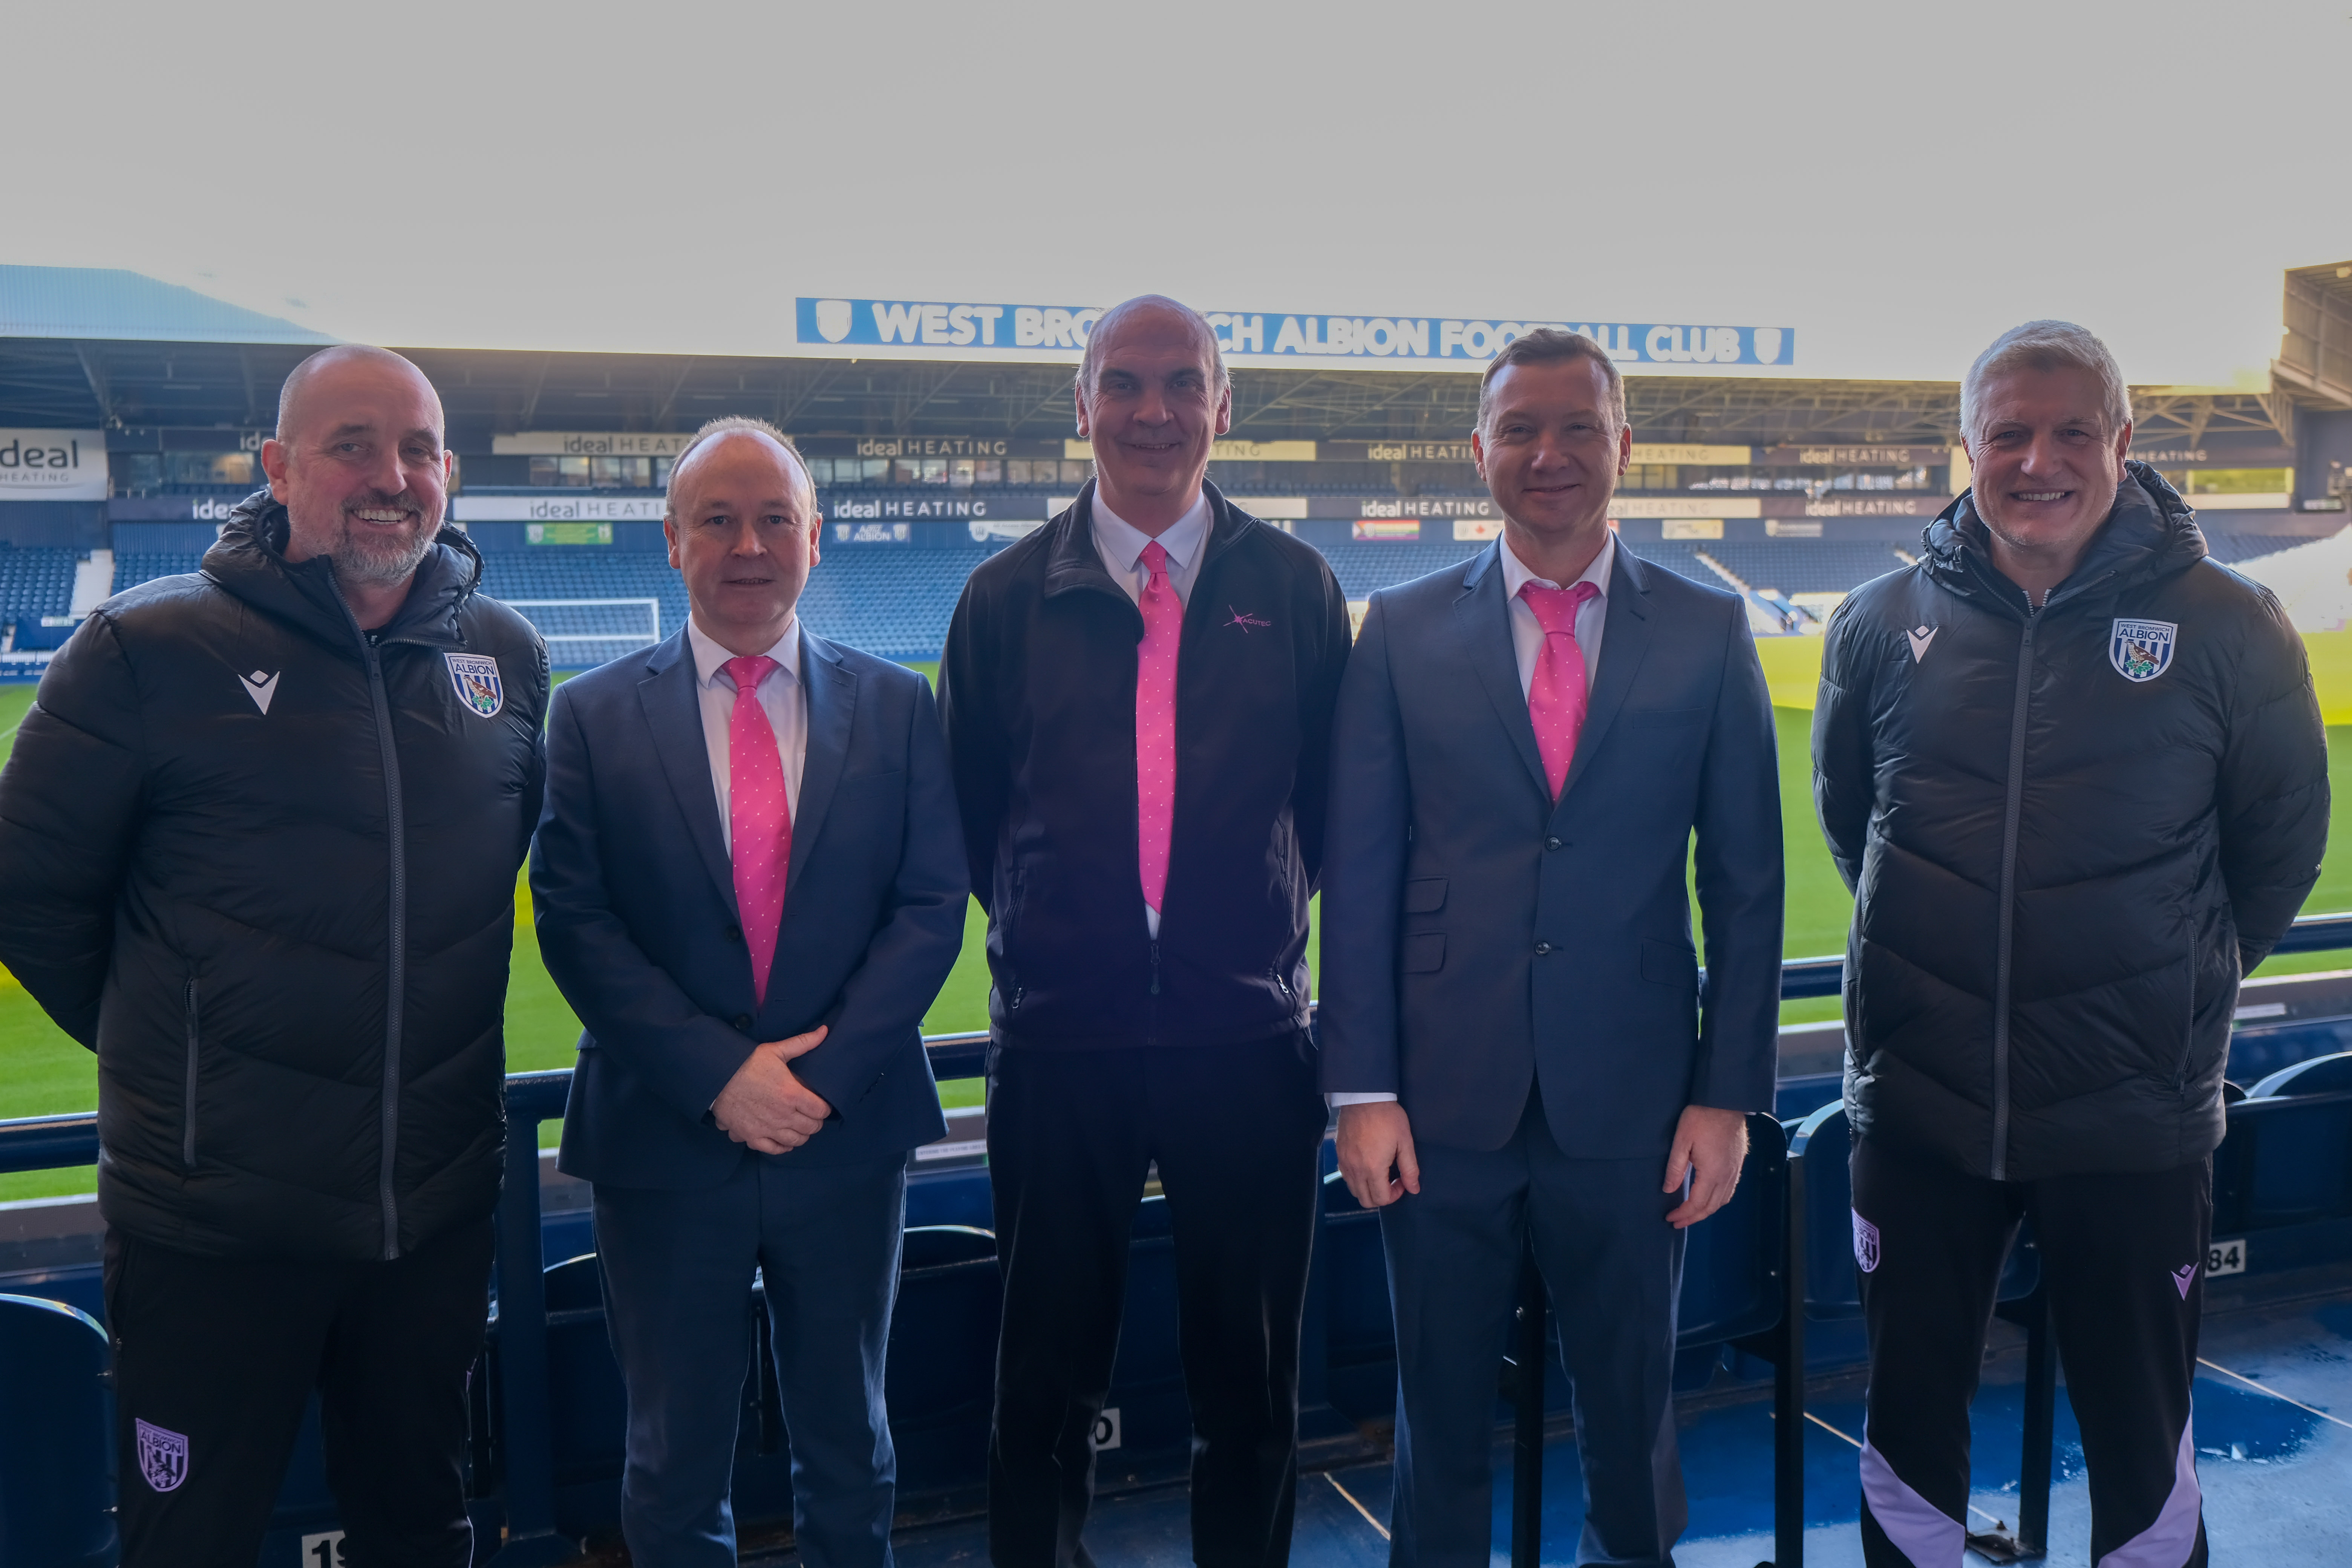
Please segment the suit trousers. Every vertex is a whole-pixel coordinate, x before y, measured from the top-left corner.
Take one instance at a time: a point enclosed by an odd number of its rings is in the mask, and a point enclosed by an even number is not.
[[[395,1260],[355,1262],[226,1258],[193,1255],[110,1229],[104,1250],[104,1290],[114,1353],[120,1519],[124,1568],[252,1568],[312,1392],[319,1392],[326,1465],[352,1568],[465,1568],[475,1553],[461,1468],[468,1425],[467,1380],[484,1341],[493,1243],[488,1217],[461,1226]],[[178,1454],[178,1467],[142,1465],[142,1427],[152,1454]]]
[[[1492,1551],[1492,1473],[1498,1381],[1527,1238],[1530,1237],[1552,1303],[1565,1369],[1573,1384],[1573,1410],[1588,1510],[1576,1563],[1666,1565],[1687,1517],[1671,1398],[1683,1236],[1664,1219],[1679,1198],[1661,1191],[1667,1150],[1644,1159],[1576,1160],[1558,1147],[1535,1091],[1508,1142],[1492,1152],[1417,1144],[1422,1189],[1381,1210],[1400,1363],[1391,1560],[1395,1568],[1486,1568]]]
[[[1193,1559],[1202,1568],[1276,1568],[1287,1561],[1295,1504],[1299,1339],[1308,1263],[1318,1207],[1318,1156],[1327,1118],[1306,1037],[1288,1034],[1245,1045],[1066,1051],[997,1048],[991,1057],[988,1142],[1004,1298],[989,1461],[990,1554],[997,1568],[1086,1568],[1094,1562],[1080,1539],[1093,1493],[1093,1430],[1112,1383],[1133,1225],[1150,1167],[1156,1161],[1173,1236],[1184,1373],[1193,1423],[1191,1505]]]
[[[594,1186],[593,1215],[610,1337],[627,1392],[626,1460],[620,1503],[623,1533],[636,1568],[731,1568],[737,1557],[730,1496],[744,1382],[753,1344],[752,1296],[755,1268],[763,1282],[790,1447],[798,1560],[811,1568],[888,1568],[897,1474],[884,1395],[888,1323],[897,1290],[906,1185],[904,1155],[837,1166],[794,1165],[793,1157],[749,1154],[720,1185],[693,1191]]]
[[[2207,1558],[2189,1417],[2212,1204],[2210,1159],[2156,1172],[2079,1173],[2021,1183],[1981,1179],[1879,1138],[1857,1138],[1852,1162],[1855,1247],[1870,1351],[1861,1525],[1864,1561],[1874,1568],[1958,1568],[1969,1494],[1969,1415],[2003,1263],[2025,1215],[2032,1215],[2054,1336],[2088,1470],[2091,1561],[2121,1568],[2200,1568]]]

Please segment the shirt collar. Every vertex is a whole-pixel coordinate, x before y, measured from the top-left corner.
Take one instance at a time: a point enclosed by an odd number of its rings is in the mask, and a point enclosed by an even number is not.
[[[719,677],[726,663],[735,656],[703,632],[688,614],[687,638],[695,661],[698,684],[709,688]],[[800,636],[796,615],[790,619],[781,638],[765,654],[776,662],[793,681],[799,680]]]
[[[1513,551],[1506,535],[1500,542],[1500,557],[1507,599],[1517,597],[1525,584],[1533,582],[1541,586],[1557,588],[1564,585],[1538,576],[1522,563]],[[1594,584],[1597,597],[1606,600],[1617,542],[1616,530],[1610,529],[1601,549],[1578,581]]]
[[[1133,571],[1153,536],[1148,535],[1114,513],[1104,502],[1097,486],[1092,506],[1095,533],[1099,545],[1125,570]],[[1157,537],[1171,560],[1171,566],[1181,570],[1195,559],[1207,532],[1212,510],[1205,486],[1183,515]]]

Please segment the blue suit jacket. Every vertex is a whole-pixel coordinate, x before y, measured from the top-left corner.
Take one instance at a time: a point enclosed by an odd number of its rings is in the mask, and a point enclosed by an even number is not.
[[[751,1153],[709,1121],[706,1110],[757,1044],[829,1026],[826,1041],[792,1064],[796,1073],[836,1114],[807,1144],[778,1159],[812,1166],[881,1158],[938,1138],[945,1131],[919,1026],[961,949],[968,877],[952,787],[928,683],[905,668],[801,633],[809,729],[779,939],[765,1005],[756,1006],[698,706],[695,666],[682,630],[644,656],[619,660],[559,686],[549,720],[549,788],[531,857],[531,888],[541,950],[550,973],[586,1026],[567,1110],[560,1167],[572,1175],[621,1186],[681,1189],[718,1184]]]
[[[1592,700],[1560,801],[1552,802],[1517,670],[1496,545],[1466,563],[1374,595],[1344,679],[1335,725],[1332,802],[1322,898],[1322,1067],[1327,1090],[1398,1092],[1418,1139],[1476,1151],[1499,1148],[1511,1135],[1536,1080],[1553,1136],[1572,1157],[1662,1156],[1684,1105],[1769,1110],[1773,1099],[1784,877],[1775,740],[1769,697],[1740,601],[1617,551]],[[1706,931],[1707,988],[1702,998],[1685,879],[1695,830],[1696,888]]]

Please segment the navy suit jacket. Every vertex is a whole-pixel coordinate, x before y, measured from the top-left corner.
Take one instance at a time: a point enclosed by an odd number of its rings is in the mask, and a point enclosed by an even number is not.
[[[942,1136],[944,1127],[919,1026],[961,949],[969,881],[953,792],[929,685],[918,673],[801,632],[808,734],[778,943],[764,1005],[756,1005],[699,715],[694,662],[682,630],[644,656],[620,659],[558,687],[549,720],[549,785],[530,861],[536,929],[546,966],[584,1025],[558,1163],[568,1174],[625,1187],[681,1189],[717,1185],[748,1157],[819,1166],[884,1158]],[[783,1156],[757,1156],[716,1128],[706,1110],[756,1046],[822,1025],[831,1033],[792,1068],[836,1113],[808,1143]]]
[[[1784,892],[1774,725],[1768,693],[1740,600],[1641,561],[1618,548],[1591,701],[1559,802],[1551,799],[1511,646],[1498,545],[1465,563],[1374,595],[1343,681],[1336,721],[1331,814],[1323,878],[1321,1039],[1326,1089],[1397,1092],[1419,1140],[1484,1152],[1509,1140],[1536,1081],[1552,1134],[1572,1158],[1662,1157],[1685,1104],[1762,1110],[1772,1106]],[[1695,879],[1706,937],[1707,983],[1703,995],[1685,881],[1696,831]]]

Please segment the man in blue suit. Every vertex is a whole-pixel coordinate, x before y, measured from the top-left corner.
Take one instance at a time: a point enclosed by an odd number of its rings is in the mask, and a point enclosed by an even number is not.
[[[1391,1563],[1404,1568],[1488,1563],[1493,1392],[1526,1238],[1550,1289],[1574,1399],[1589,1510],[1577,1562],[1665,1565],[1686,1517],[1670,1399],[1683,1231],[1729,1200],[1745,1152],[1744,1113],[1772,1105],[1783,880],[1773,721],[1741,601],[1640,561],[1615,539],[1607,510],[1632,449],[1619,373],[1590,337],[1542,329],[1509,343],[1487,368],[1473,447],[1506,526],[1503,540],[1468,563],[1373,595],[1339,700],[1323,905],[1322,1082],[1339,1110],[1339,1164],[1354,1197],[1382,1215],[1400,1365]],[[1707,965],[1704,988],[1691,935],[1685,874],[1693,836]]]
[[[703,427],[676,462],[664,527],[692,605],[688,626],[646,654],[622,658],[562,686],[549,721],[550,787],[531,859],[537,930],[549,970],[585,1026],[566,1119],[560,1168],[592,1182],[608,1322],[629,1398],[622,1529],[638,1568],[734,1563],[730,1485],[752,1324],[747,1307],[755,1268],[762,1273],[792,1449],[798,1553],[813,1568],[888,1564],[896,1468],[884,1404],[885,1350],[898,1271],[908,1152],[945,1131],[918,1026],[959,951],[968,887],[955,801],[928,684],[916,673],[820,639],[798,626],[793,607],[820,552],[814,485],[786,437],[760,421],[724,418]]]

